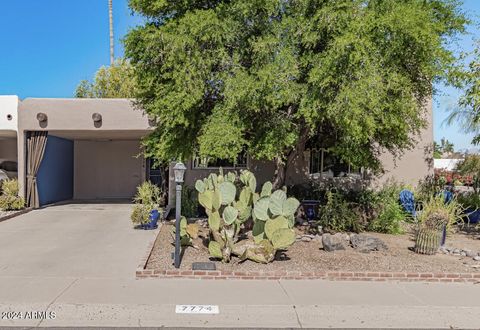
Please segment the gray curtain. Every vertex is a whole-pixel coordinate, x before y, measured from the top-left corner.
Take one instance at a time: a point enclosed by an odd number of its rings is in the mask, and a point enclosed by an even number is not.
[[[47,141],[48,131],[36,131],[34,132],[29,132],[27,136],[27,186],[26,184],[27,192],[27,204],[29,207],[38,208],[39,206],[39,199],[37,185],[36,181],[39,168],[43,158]]]

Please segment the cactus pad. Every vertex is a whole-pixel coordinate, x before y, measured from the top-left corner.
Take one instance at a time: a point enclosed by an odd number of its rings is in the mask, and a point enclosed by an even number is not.
[[[195,186],[196,190],[200,193],[203,193],[204,192],[206,187],[204,182],[201,180],[197,180],[195,184]]]
[[[223,257],[222,250],[221,252],[221,247],[219,243],[215,241],[210,241],[209,244],[208,248],[209,252],[212,257],[222,259]]]
[[[237,209],[231,206],[228,206],[224,209],[223,214],[223,219],[227,225],[230,225],[236,221],[239,213]]]
[[[236,188],[234,184],[232,182],[226,181],[219,185],[219,188],[221,196],[222,205],[228,205],[232,203],[235,199],[236,192]]]
[[[271,199],[267,197],[263,197],[258,200],[254,205],[254,212],[256,219],[260,220],[265,221],[269,219],[268,211],[270,200]]]
[[[219,231],[220,227],[221,219],[220,215],[218,211],[215,211],[210,214],[208,218],[208,224],[210,229],[215,231]]]
[[[282,209],[282,214],[287,217],[287,216],[294,215],[298,208],[300,204],[300,202],[295,198],[290,197],[284,201]]]
[[[284,217],[282,216],[278,216],[278,217],[266,221],[265,225],[265,229],[264,229],[266,237],[271,240],[273,238],[273,234],[278,230],[280,229],[289,228],[288,224],[288,220]]]
[[[260,195],[262,197],[267,197],[271,195],[272,190],[273,186],[271,182],[269,181],[268,181],[263,184],[262,189]]]
[[[295,233],[293,229],[283,228],[284,229],[279,229],[273,233],[271,240],[272,244],[275,249],[284,249],[288,247],[294,243],[296,238],[296,237]]]
[[[266,222],[262,221],[256,221],[254,224],[252,231],[252,234],[254,238],[254,242],[257,243],[258,243],[264,239],[265,237],[264,229]]]
[[[276,191],[272,193],[270,197],[269,208],[270,212],[274,215],[282,215],[283,209],[283,205],[287,198],[285,192],[281,190],[276,190]]]

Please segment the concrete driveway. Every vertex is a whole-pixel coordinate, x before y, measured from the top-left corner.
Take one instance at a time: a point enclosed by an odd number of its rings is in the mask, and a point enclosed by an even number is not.
[[[53,277],[78,278],[100,277],[117,278],[133,278],[136,266],[146,251],[148,243],[155,233],[152,231],[134,230],[129,219],[131,208],[131,204],[66,204],[32,211],[28,213],[0,223],[0,276]]]

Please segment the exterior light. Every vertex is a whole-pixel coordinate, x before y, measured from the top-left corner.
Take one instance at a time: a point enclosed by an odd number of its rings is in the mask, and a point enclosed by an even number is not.
[[[181,252],[180,231],[181,207],[181,202],[182,184],[184,181],[184,175],[186,170],[186,166],[181,162],[177,162],[174,167],[173,167],[176,185],[176,208],[175,206],[176,214],[176,224],[175,239],[175,243],[174,262],[175,268],[180,268],[180,256]]]
[[[101,122],[102,120],[102,115],[98,113],[93,113],[92,116],[93,121],[96,122]]]
[[[177,163],[176,164],[173,168],[174,172],[175,180],[176,183],[183,183],[184,181],[184,175],[186,170],[186,166],[181,162]]]
[[[37,116],[36,117],[39,122],[44,122],[48,120],[48,116],[44,113],[37,113]]]

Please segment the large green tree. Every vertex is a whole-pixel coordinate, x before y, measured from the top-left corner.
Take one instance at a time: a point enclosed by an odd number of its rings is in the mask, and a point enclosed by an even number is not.
[[[93,81],[86,80],[82,80],[77,87],[75,91],[75,97],[80,98],[131,98],[135,97],[136,76],[135,76],[133,66],[127,61],[123,59],[117,59],[111,66],[102,66],[96,73]]]
[[[276,160],[275,186],[283,184],[287,167],[303,151],[308,140],[326,147],[352,165],[380,169],[379,154],[386,149],[397,156],[415,144],[415,136],[424,126],[424,104],[433,95],[432,82],[446,78],[454,68],[455,58],[447,46],[451,37],[462,31],[467,22],[455,0],[346,0],[340,1],[300,0],[130,0],[130,9],[147,18],[146,23],[130,32],[125,39],[127,56],[135,67],[138,83],[137,102],[151,115],[156,117],[158,125],[155,131],[145,142],[147,154],[162,160],[191,157],[195,152],[206,157],[233,158],[244,149],[254,158]]]
[[[473,133],[474,135],[472,143],[477,145],[480,144],[480,41],[477,41],[476,48],[470,53],[463,54],[462,57],[470,59],[470,61],[464,70],[459,74],[457,78],[459,81],[458,85],[463,89],[463,93],[460,98],[458,103],[458,107],[454,108],[447,121],[450,125],[455,122],[459,123],[465,133]]]

